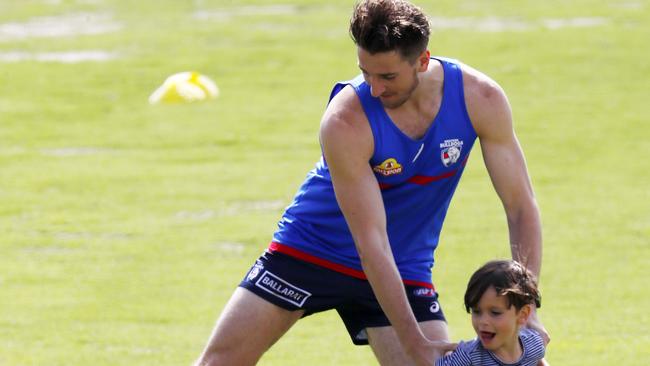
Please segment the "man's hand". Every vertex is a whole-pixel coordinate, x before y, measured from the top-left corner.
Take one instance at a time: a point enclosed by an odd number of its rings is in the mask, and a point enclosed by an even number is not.
[[[412,347],[411,349],[407,349],[408,354],[414,359],[417,366],[430,366],[434,365],[436,361],[444,356],[447,352],[451,352],[457,348],[458,344],[444,341],[428,341],[424,344],[420,345],[420,347]]]
[[[528,318],[527,327],[535,330],[541,335],[544,342],[544,345],[547,346],[550,341],[550,336],[547,331],[543,325],[539,320],[537,317],[537,314],[535,310],[533,310]]]

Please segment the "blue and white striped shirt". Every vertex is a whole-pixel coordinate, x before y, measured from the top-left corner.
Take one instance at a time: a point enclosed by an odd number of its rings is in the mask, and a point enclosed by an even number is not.
[[[525,328],[520,331],[519,336],[523,351],[521,358],[516,362],[511,364],[505,363],[498,359],[496,355],[483,347],[478,339],[467,342],[460,342],[456,350],[452,353],[438,360],[435,364],[437,366],[535,366],[544,357],[545,351],[545,347],[542,338],[539,333],[531,329]]]

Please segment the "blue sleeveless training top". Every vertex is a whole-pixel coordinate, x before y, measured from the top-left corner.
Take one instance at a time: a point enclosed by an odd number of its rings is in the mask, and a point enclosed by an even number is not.
[[[431,269],[434,263],[433,252],[437,246],[442,225],[453,194],[457,186],[476,136],[465,106],[461,68],[459,64],[450,59],[434,58],[442,64],[444,71],[443,94],[439,111],[432,124],[421,139],[415,140],[403,133],[391,120],[385,111],[379,99],[371,96],[370,88],[361,75],[352,80],[336,84],[331,92],[330,100],[347,85],[351,85],[359,98],[370,124],[374,139],[374,153],[369,162],[374,172],[381,190],[386,213],[388,237],[399,272],[404,280],[431,284]],[[315,168],[309,172],[293,201],[287,208],[278,224],[278,229],[274,234],[272,246],[284,248],[286,252],[311,261],[349,274],[362,273],[360,261],[352,236],[336,200],[328,167],[322,156]]]

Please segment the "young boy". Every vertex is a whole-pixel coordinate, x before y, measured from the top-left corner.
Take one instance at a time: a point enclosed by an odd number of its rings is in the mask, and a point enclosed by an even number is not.
[[[483,366],[504,365],[547,365],[544,360],[545,346],[539,333],[524,327],[534,305],[540,308],[540,296],[534,276],[520,264],[511,260],[496,260],[487,263],[476,271],[469,281],[464,299],[466,309],[472,316],[472,324],[478,338],[469,342],[460,342],[456,350],[436,362],[436,366],[450,366],[479,365]]]

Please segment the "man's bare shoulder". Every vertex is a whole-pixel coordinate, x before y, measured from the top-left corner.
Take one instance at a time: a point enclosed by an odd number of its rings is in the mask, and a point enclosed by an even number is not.
[[[346,86],[331,100],[321,120],[320,135],[321,144],[325,144],[332,145],[350,150],[370,151],[374,148],[372,134],[368,121],[360,101],[354,90],[351,86]]]
[[[510,107],[505,92],[499,84],[487,75],[463,63],[461,67],[463,74],[463,85],[466,105],[470,119],[480,138],[483,131],[488,128],[492,128],[502,124],[507,126],[511,124],[511,114]]]
[[[499,84],[491,78],[482,72],[466,64],[461,64],[461,68],[463,75],[464,90],[467,98],[489,99],[504,93],[503,90]]]
[[[328,127],[331,125],[341,127],[347,126],[350,127],[354,127],[367,121],[362,105],[352,86],[346,86],[330,101],[321,121],[322,127]]]

